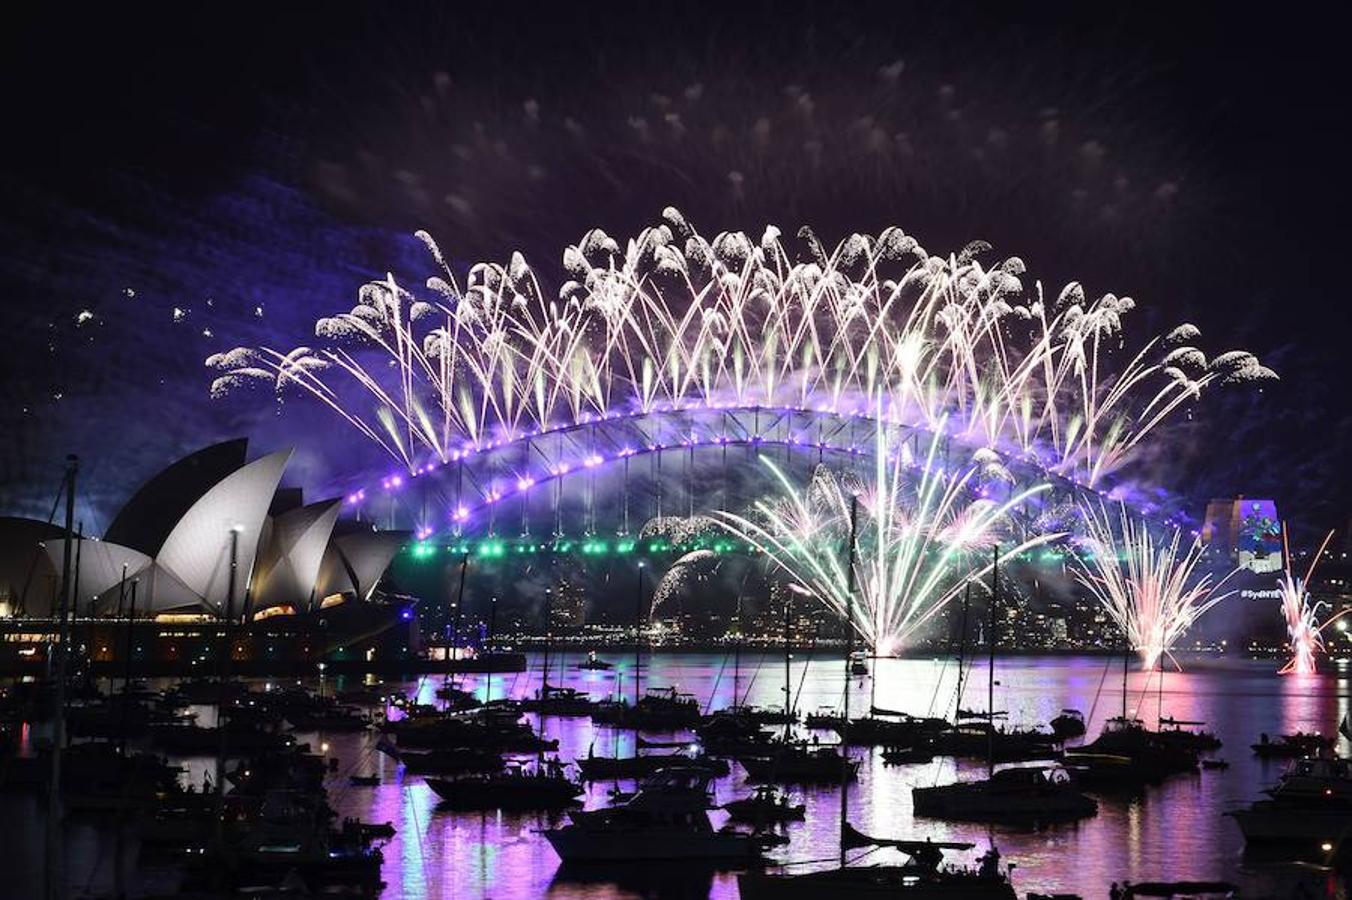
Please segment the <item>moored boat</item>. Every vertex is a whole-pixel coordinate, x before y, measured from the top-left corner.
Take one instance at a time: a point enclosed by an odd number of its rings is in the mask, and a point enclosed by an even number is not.
[[[916,815],[958,821],[1006,822],[1038,824],[1071,821],[1096,815],[1097,803],[1077,790],[1066,771],[1059,767],[1013,767],[996,771],[989,779],[932,787],[913,788],[912,793]]]

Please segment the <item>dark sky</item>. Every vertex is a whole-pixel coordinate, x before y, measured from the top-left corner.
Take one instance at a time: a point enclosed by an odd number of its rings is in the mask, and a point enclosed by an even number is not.
[[[6,133],[0,179],[0,324],[4,332],[0,511],[45,515],[66,451],[86,459],[89,518],[96,529],[135,482],[184,451],[241,432],[263,447],[299,442],[298,479],[317,489],[375,464],[359,447],[336,454],[311,425],[328,421],[315,409],[209,402],[204,356],[241,343],[303,343],[316,316],[348,307],[360,282],[389,270],[428,274],[409,232],[425,226],[459,259],[504,258],[515,248],[549,264],[591,224],[627,236],[674,203],[705,232],[810,224],[828,241],[898,223],[936,249],[985,238],[1054,285],[1079,277],[1093,294],[1111,290],[1139,298],[1139,340],[1188,319],[1202,326],[1208,350],[1253,349],[1284,378],[1263,392],[1218,392],[1148,460],[1151,476],[1196,504],[1211,495],[1273,496],[1298,531],[1348,523],[1349,396],[1343,255],[1349,246],[1345,13],[1313,6],[1245,16],[1237,6],[1190,4],[1124,9],[1082,4],[938,13],[927,6],[811,4],[558,5],[424,5],[128,5],[81,8],[49,4],[11,14],[3,39]],[[692,136],[680,144],[664,137],[674,107]],[[573,125],[587,134],[583,150],[563,139]],[[875,134],[888,143],[883,156],[867,148]],[[755,137],[758,119],[771,123],[768,140]]]

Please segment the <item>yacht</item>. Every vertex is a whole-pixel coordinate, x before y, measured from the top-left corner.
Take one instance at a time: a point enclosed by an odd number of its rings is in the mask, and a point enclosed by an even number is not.
[[[1205,722],[1175,719],[1171,717],[1162,717],[1160,721],[1157,733],[1161,740],[1183,748],[1199,752],[1208,752],[1221,749],[1223,743],[1214,733],[1201,729]]]
[[[1277,786],[1266,791],[1268,798],[1255,801],[1246,809],[1231,812],[1248,845],[1282,845],[1304,849],[1312,854],[1338,842],[1352,824],[1352,761],[1340,758],[1310,758],[1296,761],[1284,775]]]
[[[692,756],[679,753],[639,755],[628,757],[615,757],[595,756],[589,748],[589,755],[576,761],[584,781],[593,781],[623,778],[642,778],[665,768],[677,767],[698,769],[713,776],[725,776],[731,771],[726,761],[702,755]]]
[[[936,755],[986,758],[993,752],[995,762],[1017,762],[1054,759],[1059,756],[1053,735],[1033,730],[1007,730],[995,727],[988,721],[974,721],[969,718],[930,738],[929,743]]]
[[[994,772],[988,779],[933,787],[915,787],[912,791],[915,815],[958,821],[1005,822],[1027,822],[1040,823],[1070,821],[1097,815],[1097,803],[1075,788],[1068,773],[1061,767],[1012,767]]]
[[[698,702],[692,695],[679,692],[674,688],[652,689],[633,706],[626,701],[604,701],[596,704],[591,714],[594,723],[646,730],[673,730],[696,727],[701,717],[701,710]]]
[[[449,778],[427,778],[427,784],[438,796],[446,808],[465,810],[501,809],[506,810],[557,809],[580,803],[578,799],[584,792],[583,785],[568,778],[562,765],[556,760],[544,760],[533,770],[527,770],[519,764],[509,765],[505,772]]]
[[[800,742],[772,744],[769,756],[741,756],[736,759],[747,772],[748,780],[754,782],[801,783],[831,783],[855,779],[860,762],[844,757],[834,746],[816,747]]]
[[[519,702],[519,708],[524,711],[537,713],[542,715],[563,717],[590,716],[596,705],[586,693],[567,687],[560,687],[544,684],[534,697]]]
[[[607,671],[612,669],[614,664],[598,658],[595,650],[589,650],[586,658],[583,662],[578,664],[578,668],[584,670]]]
[[[714,829],[707,815],[709,773],[684,769],[671,769],[655,777],[632,798],[619,806],[572,814],[570,825],[541,831],[564,863],[610,862],[675,861],[734,867],[762,863],[762,839],[739,831]]]
[[[772,824],[805,819],[805,804],[793,804],[787,795],[780,792],[769,786],[763,786],[757,788],[751,796],[728,802],[723,807],[733,820],[763,824]]]
[[[834,707],[822,706],[812,713],[807,714],[805,718],[805,724],[807,728],[815,730],[836,730],[845,725],[846,723],[841,715]]]
[[[847,824],[843,838],[846,847],[872,845],[895,847],[911,859],[904,865],[845,866],[801,874],[775,874],[763,872],[748,872],[739,876],[740,896],[745,900],[789,900],[835,896],[854,898],[886,898],[890,900],[1018,900],[1006,872],[1001,871],[999,854],[993,847],[979,859],[977,868],[944,865],[944,852],[972,850],[975,846],[969,843],[897,840],[879,840],[862,835]]]
[[[1290,735],[1279,735],[1275,741],[1270,739],[1266,733],[1261,734],[1259,742],[1251,745],[1254,754],[1264,759],[1291,759],[1318,754],[1330,750],[1334,742],[1334,738],[1315,733],[1296,732]]]
[[[1092,742],[1063,753],[1063,762],[1081,784],[1096,787],[1131,787],[1157,782],[1171,775],[1197,771],[1198,755],[1194,749],[1163,738],[1158,733],[1147,730],[1140,720],[1116,717],[1107,721],[1101,735]]]
[[[1050,727],[1056,739],[1062,742],[1075,738],[1084,736],[1086,732],[1086,727],[1082,713],[1078,710],[1064,707],[1059,714],[1051,720]]]

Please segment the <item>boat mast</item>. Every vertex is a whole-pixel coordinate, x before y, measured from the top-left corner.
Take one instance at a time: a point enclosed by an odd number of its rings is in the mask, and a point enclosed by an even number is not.
[[[66,499],[62,586],[59,609],[58,640],[54,648],[56,659],[54,670],[55,683],[54,710],[55,715],[46,825],[46,864],[45,868],[46,894],[49,900],[54,900],[63,893],[59,878],[61,851],[61,818],[59,813],[61,777],[61,758],[65,735],[65,721],[66,667],[69,644],[69,614],[73,605],[72,582],[75,488],[78,469],[78,457],[69,454],[66,461],[65,485]]]
[[[1128,688],[1128,667],[1131,648],[1131,643],[1128,633],[1124,627],[1123,632],[1124,643],[1123,654],[1122,681],[1122,703],[1121,716],[1123,727],[1127,724]]]
[[[548,693],[549,686],[548,681],[550,670],[550,653],[552,642],[552,588],[546,587],[545,592],[544,614],[545,642],[543,658],[543,665],[542,686],[540,692],[540,697],[543,701]]]
[[[456,660],[454,659],[457,637],[457,627],[459,611],[463,606],[463,601],[467,575],[467,567],[469,554],[467,550],[462,556],[459,583],[456,602],[451,607],[450,611],[451,620],[448,627],[443,633],[449,635],[448,645],[445,649],[446,668],[444,676],[444,683],[450,682]]]
[[[957,698],[956,705],[959,711],[962,706],[962,700],[964,692],[964,669],[968,628],[968,618],[971,588],[971,582],[969,579],[964,587],[960,633],[957,682]]]
[[[998,584],[999,550],[998,545],[993,548],[993,565],[988,638],[989,642],[988,697],[987,717],[988,721],[988,778],[993,777],[995,761],[994,718],[994,680],[997,627],[997,616],[999,599]]]
[[[846,645],[845,650],[843,711],[841,731],[840,818],[840,864],[843,868],[846,863],[846,829],[848,818],[848,795],[849,765],[847,749],[849,745],[851,656],[853,652],[853,598],[855,587],[855,563],[858,496],[851,496],[849,545],[847,551],[847,588],[845,602]]]
[[[493,641],[495,638],[497,597],[493,596],[490,603],[490,612],[488,628],[488,632],[485,636],[484,643],[486,650],[486,655],[489,661],[485,686],[485,705],[491,700],[492,670],[494,655]]]
[[[737,596],[736,617],[736,627],[737,631],[734,643],[734,654],[733,697],[732,708],[734,712],[740,705],[740,662],[742,634],[742,590],[745,584],[745,576]]]
[[[634,689],[634,704],[636,709],[640,701],[641,691],[642,641],[641,635],[643,622],[643,571],[646,563],[640,559],[637,566],[637,590],[635,624],[635,666]]]
[[[784,672],[785,676],[784,689],[784,742],[787,747],[791,736],[791,702],[792,694],[790,665],[791,657],[790,631],[791,613],[791,599],[792,591],[785,589],[784,619]]]

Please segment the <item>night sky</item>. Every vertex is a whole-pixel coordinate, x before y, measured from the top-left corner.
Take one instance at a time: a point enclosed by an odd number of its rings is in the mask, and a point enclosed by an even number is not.
[[[432,266],[410,233],[425,227],[460,266],[520,250],[544,272],[592,225],[628,237],[674,204],[703,232],[810,224],[826,243],[897,223],[937,251],[979,238],[1023,259],[1053,292],[1069,279],[1139,300],[1127,334],[1139,342],[1184,320],[1199,324],[1208,353],[1249,348],[1284,379],[1262,391],[1233,387],[1205,396],[1195,417],[1156,442],[1140,473],[1200,506],[1208,496],[1272,496],[1298,534],[1348,524],[1349,399],[1344,256],[1349,245],[1345,25],[1321,9],[1242,17],[1235,5],[1111,10],[1080,5],[945,13],[906,7],[768,4],[521,6],[501,4],[251,7],[247,4],[24,9],[13,12],[2,39],[7,128],[0,174],[0,315],[6,342],[0,361],[0,512],[47,517],[66,452],[83,456],[85,530],[101,532],[133,485],[185,451],[242,433],[260,450],[298,443],[293,480],[314,492],[343,486],[383,464],[318,408],[294,400],[280,408],[267,397],[210,401],[205,356],[244,343],[303,344],[318,316],[349,308],[361,282],[391,271],[421,282]]]

